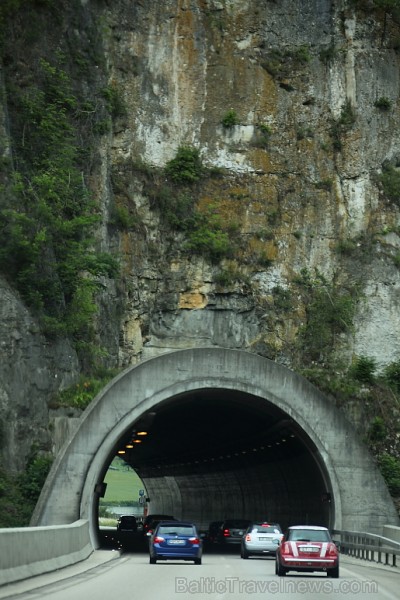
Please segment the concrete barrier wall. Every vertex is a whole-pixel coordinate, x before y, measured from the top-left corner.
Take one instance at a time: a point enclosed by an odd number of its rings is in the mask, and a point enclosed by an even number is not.
[[[395,541],[400,542],[400,527],[389,525],[384,525],[383,527],[383,531],[382,536]]]
[[[0,529],[0,585],[18,581],[68,566],[86,559],[94,551],[89,534],[89,522],[85,520],[80,520],[68,525],[4,529]]]

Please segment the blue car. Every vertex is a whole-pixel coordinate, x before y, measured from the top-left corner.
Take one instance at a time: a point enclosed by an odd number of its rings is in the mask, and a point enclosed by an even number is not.
[[[195,525],[188,522],[173,521],[169,522],[165,521],[161,521],[155,529],[150,539],[149,546],[150,558],[149,560],[150,564],[155,564],[159,560],[187,560],[194,561],[194,563],[200,565],[202,561],[202,541]]]

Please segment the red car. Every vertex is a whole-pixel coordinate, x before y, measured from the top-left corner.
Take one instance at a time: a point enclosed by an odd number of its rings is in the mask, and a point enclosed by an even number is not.
[[[339,552],[331,537],[329,530],[325,527],[315,526],[290,526],[286,532],[276,552],[276,574],[279,576],[285,576],[288,571],[309,572],[319,571],[326,572],[328,577],[339,578]]]

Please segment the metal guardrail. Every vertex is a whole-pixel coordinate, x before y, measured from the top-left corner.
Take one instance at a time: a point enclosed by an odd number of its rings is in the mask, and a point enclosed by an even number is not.
[[[349,531],[336,530],[332,530],[332,536],[339,549],[340,553],[361,559],[379,563],[395,567],[397,566],[397,559],[400,555],[400,542],[395,541],[375,534]]]

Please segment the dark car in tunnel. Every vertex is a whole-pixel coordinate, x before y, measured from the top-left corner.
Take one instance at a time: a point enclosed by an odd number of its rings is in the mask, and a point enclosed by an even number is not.
[[[123,515],[121,516],[120,516],[117,522],[117,532],[122,533],[120,532],[136,533],[137,531],[137,521],[135,516],[131,515]]]
[[[146,516],[143,522],[143,536],[149,536],[153,533],[155,528],[159,523],[161,521],[176,521],[175,517],[171,515],[159,514],[152,514]]]
[[[218,537],[222,524],[223,526],[223,521],[221,520],[219,521],[213,521],[209,523],[209,526],[206,535],[205,539],[208,544],[216,544],[218,541]]]
[[[123,548],[129,549],[136,546],[138,541],[138,527],[136,517],[132,515],[121,515],[117,522],[117,538],[119,542]]]
[[[252,521],[243,519],[229,519],[224,521],[218,531],[217,538],[217,543],[227,545],[232,544],[236,544],[240,545],[244,534]]]

